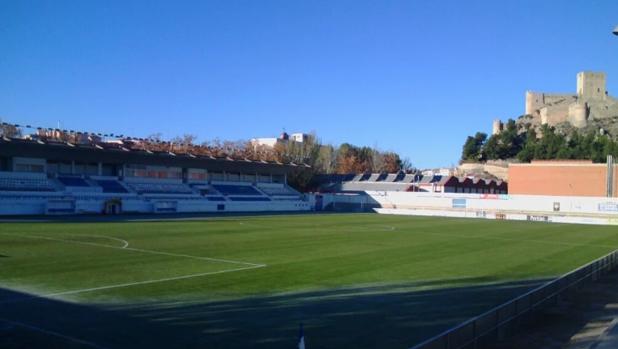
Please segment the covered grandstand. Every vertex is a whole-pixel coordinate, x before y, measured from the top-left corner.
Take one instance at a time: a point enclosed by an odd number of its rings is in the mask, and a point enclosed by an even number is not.
[[[39,133],[34,135],[9,137],[5,134],[0,140],[0,215],[79,214],[94,214],[188,212],[310,211],[310,205],[303,195],[287,184],[288,174],[308,168],[303,164],[298,164],[214,156],[200,153],[198,147],[176,147],[175,151],[153,151],[143,147],[138,147],[136,139],[116,137],[111,141],[103,141],[101,137],[83,137],[86,133],[80,133],[81,137],[41,137]]]
[[[324,175],[319,178],[320,186],[320,190],[323,192],[357,193],[369,191],[391,191],[445,193],[467,193],[490,194],[507,194],[508,187],[506,182],[489,179],[434,175],[407,174],[403,172],[390,174],[382,173],[383,174],[374,173],[342,175]]]

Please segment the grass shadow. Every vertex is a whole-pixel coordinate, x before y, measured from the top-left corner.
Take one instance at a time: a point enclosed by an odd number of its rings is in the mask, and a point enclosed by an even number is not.
[[[195,348],[288,348],[295,346],[299,323],[305,323],[306,346],[321,348],[355,347],[360,348],[401,348],[408,347],[528,290],[540,284],[543,280],[514,281],[468,286],[456,286],[419,290],[419,287],[433,287],[463,283],[487,283],[491,278],[463,278],[391,285],[382,285],[266,296],[214,302],[152,302],[137,304],[81,304],[37,297],[26,299],[29,295],[5,289],[0,290],[0,318],[33,326],[69,337],[90,342],[104,348],[167,348],[172,347]],[[63,342],[59,347],[88,347],[88,345],[9,323],[11,330],[0,330],[0,348],[21,348],[19,332],[38,332],[37,336],[25,336],[29,348],[49,348],[53,340]]]

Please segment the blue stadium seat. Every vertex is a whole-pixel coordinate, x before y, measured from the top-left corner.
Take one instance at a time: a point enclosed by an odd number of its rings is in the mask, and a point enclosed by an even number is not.
[[[5,178],[0,178],[0,191],[22,191],[43,192],[47,192],[54,191],[54,189],[49,183],[46,179],[27,179]]]
[[[214,184],[213,187],[222,194],[226,196],[233,195],[258,196],[262,196],[255,188],[251,186],[237,185],[230,185]]]
[[[228,198],[232,201],[271,201],[270,199],[266,197],[261,196],[259,197],[230,197]]]
[[[140,194],[192,194],[193,192],[190,187],[183,184],[175,183],[138,182],[140,183],[127,182],[127,184]]]
[[[83,179],[78,177],[59,177],[57,178],[63,185],[67,186],[76,187],[87,187],[91,186]]]
[[[114,180],[96,180],[96,183],[102,188],[104,193],[126,193],[128,192],[118,181]]]
[[[293,190],[286,186],[260,186],[258,183],[258,186],[262,192],[263,192],[270,196],[290,196],[297,197],[301,194]]]

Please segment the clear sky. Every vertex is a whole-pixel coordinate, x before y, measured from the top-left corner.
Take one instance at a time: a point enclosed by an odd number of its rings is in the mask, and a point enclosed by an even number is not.
[[[166,139],[187,133],[196,134],[202,140],[217,138],[233,140],[272,136],[282,132],[315,131],[324,142],[369,145],[398,152],[421,168],[457,163],[465,137],[478,130],[490,132],[492,119],[518,116],[524,112],[524,94],[527,89],[554,92],[575,92],[576,73],[582,70],[606,71],[609,94],[618,95],[618,37],[610,34],[618,22],[618,1],[571,0],[555,1],[443,1],[282,0],[152,1],[60,1],[0,0],[0,117],[6,121],[54,128],[59,120],[63,128],[143,137],[160,131]]]

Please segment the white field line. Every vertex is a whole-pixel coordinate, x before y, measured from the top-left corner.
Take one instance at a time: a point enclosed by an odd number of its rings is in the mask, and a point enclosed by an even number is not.
[[[245,267],[186,275],[157,279],[133,282],[81,289],[65,291],[47,294],[40,296],[28,296],[23,298],[19,298],[11,300],[0,301],[0,304],[14,303],[37,298],[49,298],[66,295],[70,295],[95,291],[119,288],[141,285],[173,281],[219,274],[248,270],[266,267],[266,264],[260,264],[229,260],[172,253],[150,250],[131,248],[125,246],[121,247],[95,243],[53,238],[35,235],[28,235],[5,233],[0,233],[3,235],[14,236],[24,238],[40,239],[53,241],[86,245],[108,248],[163,255],[201,260],[206,261],[212,261],[246,265]],[[105,236],[97,236],[100,237],[107,237]]]
[[[172,277],[150,280],[127,283],[111,285],[89,288],[72,290],[48,294],[41,296],[48,298],[67,295],[72,295],[82,293],[119,288],[157,283],[180,280],[212,275],[255,269],[264,267],[267,265],[255,265],[246,267],[231,269],[187,275]]]
[[[396,227],[394,226],[386,225],[384,225],[380,227],[387,228],[383,230],[387,231],[395,231],[396,229]]]
[[[101,349],[106,349],[106,348],[92,342],[87,341],[66,335],[53,331],[45,329],[32,325],[17,321],[10,320],[2,318],[0,318],[0,321],[5,322],[12,325],[21,327],[37,332],[61,338],[71,342],[89,346],[94,348]]]
[[[58,297],[90,292],[100,291],[133,286],[154,284],[162,282],[174,281],[188,279],[205,276],[229,273],[246,270],[256,269],[266,267],[266,265],[256,265],[254,266],[213,271],[202,273],[177,276],[159,279],[123,283],[119,284],[110,285],[79,289],[45,294],[40,296],[27,296],[20,298],[10,299],[0,302],[0,304],[12,304],[34,299]]]
[[[67,235],[77,236],[77,237],[81,236],[90,237],[103,238],[120,242],[123,245],[119,247],[121,248],[127,248],[129,245],[128,241],[126,240],[110,236],[103,235],[99,235],[79,234],[69,234]]]
[[[0,304],[12,304],[34,299],[47,298],[52,298],[61,296],[70,295],[104,290],[150,284],[180,280],[200,277],[241,271],[262,268],[268,265],[254,265],[256,266],[251,266],[232,269],[228,269],[216,271],[186,275],[157,279],[133,282],[88,288],[71,290],[41,295],[35,295],[1,301]]]
[[[203,257],[184,254],[181,254],[159,251],[128,247],[124,247],[114,246],[96,243],[65,239],[54,238],[43,236],[28,234],[22,234],[0,233],[3,235],[34,239],[40,239],[68,243],[93,246],[107,248],[125,250],[144,253],[177,257],[187,258],[205,261],[209,261],[244,265],[256,267],[262,267],[267,265],[261,264],[225,259],[207,257]]]

